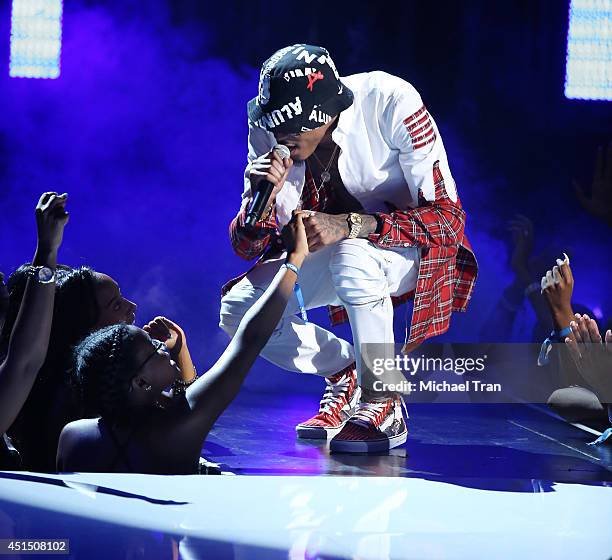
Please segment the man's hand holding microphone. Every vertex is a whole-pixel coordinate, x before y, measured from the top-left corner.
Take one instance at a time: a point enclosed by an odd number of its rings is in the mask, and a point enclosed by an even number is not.
[[[251,187],[251,200],[248,207],[245,223],[247,227],[254,227],[257,222],[268,217],[277,195],[282,188],[287,178],[289,171],[293,164],[288,147],[279,144],[271,151],[259,157],[251,162],[249,175]]]

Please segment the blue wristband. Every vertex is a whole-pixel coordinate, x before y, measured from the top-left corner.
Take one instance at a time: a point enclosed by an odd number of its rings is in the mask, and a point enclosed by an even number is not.
[[[299,276],[299,268],[295,265],[291,263],[289,263],[285,262],[283,266],[288,269],[292,271],[297,275]]]
[[[305,323],[307,323],[308,319],[303,296],[299,283],[295,282],[294,291],[298,304],[300,314]],[[299,276],[299,268],[291,263],[284,263],[284,267],[292,271]]]
[[[563,342],[568,335],[571,334],[572,330],[569,326],[559,331],[554,331],[550,334],[555,336],[557,342]]]
[[[560,331],[552,331],[550,335],[542,344],[538,358],[537,362],[538,366],[548,365],[549,361],[549,354],[552,349],[552,342],[563,342],[566,336],[568,336],[572,331],[570,327],[566,327]]]

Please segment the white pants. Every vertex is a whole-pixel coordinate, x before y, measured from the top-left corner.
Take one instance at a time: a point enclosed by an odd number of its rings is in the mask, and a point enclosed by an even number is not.
[[[305,260],[300,271],[299,280],[306,308],[311,309],[327,305],[343,305],[347,310],[356,349],[363,343],[387,343],[390,349],[394,343],[392,295],[400,295],[415,288],[420,260],[420,250],[416,247],[383,249],[364,239],[347,239],[310,254]],[[360,377],[360,359],[355,360],[353,346],[324,328],[309,322],[305,323],[298,315],[299,307],[295,295],[289,302],[282,319],[260,355],[283,369],[329,377],[357,360],[358,379]],[[244,314],[263,293],[285,260],[285,255],[259,265],[229,291],[221,300],[220,326],[230,337],[234,335]]]

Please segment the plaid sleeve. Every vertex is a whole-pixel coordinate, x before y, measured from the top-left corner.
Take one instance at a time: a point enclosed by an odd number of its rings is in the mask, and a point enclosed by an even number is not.
[[[263,220],[257,223],[254,228],[246,230],[245,225],[246,215],[250,200],[250,170],[251,162],[260,156],[270,151],[275,146],[275,140],[272,134],[249,123],[248,142],[248,153],[247,164],[243,176],[244,184],[241,209],[237,216],[233,219],[229,226],[229,235],[234,252],[243,259],[250,260],[258,257],[265,251],[269,244],[273,234],[277,229],[276,216],[274,212],[269,216],[268,220]]]
[[[453,203],[448,196],[444,184],[444,180],[439,168],[438,161],[433,165],[433,172],[435,188],[435,199],[432,203],[419,196],[421,206],[416,208],[376,214],[380,225],[376,233],[371,234],[367,237],[371,242],[386,248],[416,246],[426,248],[448,246],[456,246],[462,243],[465,225],[465,212],[458,201]]]
[[[229,228],[229,233],[232,246],[235,253],[242,258],[246,260],[251,260],[258,257],[264,252],[268,245],[273,234],[277,229],[277,225],[275,212],[273,211],[268,219],[257,222],[254,228],[248,230],[245,226],[246,215],[248,206],[248,199],[237,215],[231,222]]]

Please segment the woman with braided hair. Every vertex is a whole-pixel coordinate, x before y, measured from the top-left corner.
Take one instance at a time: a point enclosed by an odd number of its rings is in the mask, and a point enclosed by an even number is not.
[[[77,348],[75,370],[87,411],[94,417],[70,423],[62,430],[57,453],[57,471],[106,472],[131,472],[165,474],[193,474],[197,472],[201,448],[206,436],[219,416],[236,396],[250,368],[276,327],[294,291],[300,266],[308,253],[308,244],[300,212],[295,212],[292,221],[282,230],[290,248],[286,262],[263,295],[244,317],[234,337],[220,358],[208,372],[197,378],[185,341],[185,335],[178,325],[160,316],[143,329],[125,324],[106,327],[88,336]],[[180,380],[181,373],[193,372],[193,380]]]

